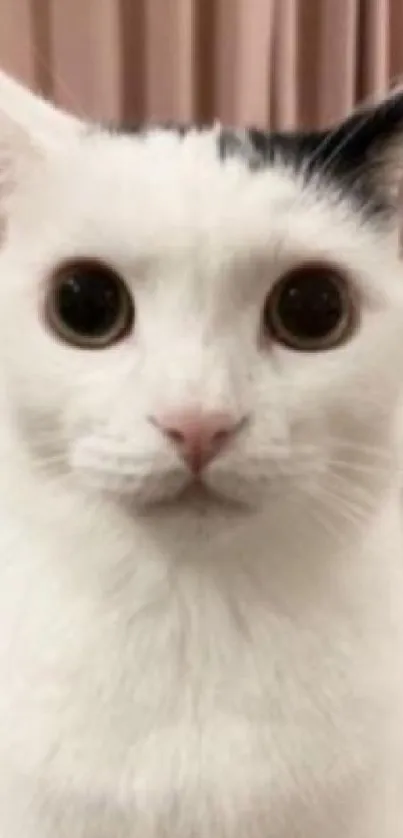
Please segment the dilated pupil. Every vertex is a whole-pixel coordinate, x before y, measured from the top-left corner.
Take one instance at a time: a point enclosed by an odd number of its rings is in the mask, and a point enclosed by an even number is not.
[[[289,280],[284,286],[277,300],[277,319],[289,334],[307,340],[318,340],[332,333],[339,323],[343,313],[343,302],[337,283],[329,277],[321,277],[314,273],[303,276],[299,276]]]
[[[73,271],[61,281],[56,293],[56,303],[59,315],[65,325],[76,333],[91,337],[102,336],[112,329],[119,315],[121,304],[121,298],[118,283],[113,276],[101,271],[91,271],[85,272]]]

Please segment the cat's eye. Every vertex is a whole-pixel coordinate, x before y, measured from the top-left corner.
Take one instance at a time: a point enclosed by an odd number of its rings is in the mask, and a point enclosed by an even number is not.
[[[310,352],[334,348],[348,338],[352,331],[355,319],[355,308],[351,291],[347,279],[339,270],[327,265],[312,264],[301,266],[292,270],[279,279],[267,298],[264,309],[264,329],[277,341],[295,350]]]
[[[105,264],[89,259],[84,259],[63,264],[53,275],[46,300],[46,315],[48,323],[55,333],[65,341],[77,347],[91,349],[105,348],[117,342],[131,329],[134,319],[134,305],[130,294],[124,282],[114,270]]]

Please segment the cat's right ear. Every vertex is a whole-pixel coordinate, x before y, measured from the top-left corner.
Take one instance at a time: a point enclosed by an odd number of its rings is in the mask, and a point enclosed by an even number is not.
[[[82,128],[80,120],[61,111],[41,97],[36,95],[3,72],[0,72],[0,184],[3,186],[17,180],[37,161],[44,158],[58,148],[62,147],[75,139]]]
[[[401,186],[403,181],[403,87],[400,85],[379,102],[362,106],[340,124],[322,134],[318,133],[312,142],[313,148],[308,160],[309,170],[325,177],[336,179],[341,183],[345,194],[349,191],[361,199],[362,206],[370,212],[381,213],[394,218],[400,209]]]

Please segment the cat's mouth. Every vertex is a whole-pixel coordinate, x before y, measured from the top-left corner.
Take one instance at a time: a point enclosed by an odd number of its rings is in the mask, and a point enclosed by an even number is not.
[[[171,496],[150,501],[145,508],[146,512],[171,513],[185,511],[194,513],[202,516],[219,512],[229,514],[237,514],[244,513],[249,509],[245,502],[238,500],[211,488],[202,480],[196,479],[189,482],[177,492]]]

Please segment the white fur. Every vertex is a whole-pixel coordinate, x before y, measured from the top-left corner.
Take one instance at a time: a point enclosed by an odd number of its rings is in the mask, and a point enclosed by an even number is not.
[[[390,240],[361,222],[346,199],[303,183],[284,166],[253,174],[236,158],[223,165],[216,156],[215,131],[189,134],[183,141],[161,130],[145,139],[116,136],[72,122],[0,78],[0,165],[9,188],[3,202],[7,225],[0,256],[0,838],[300,838],[401,838],[403,831],[403,680],[402,676],[403,574],[397,455],[397,419],[402,394],[403,312],[402,272]],[[278,276],[293,265],[312,257],[334,261],[350,273],[361,312],[356,336],[336,351],[304,355],[265,342],[260,326],[264,299]],[[82,255],[104,259],[122,274],[136,301],[136,329],[125,341],[102,351],[79,351],[57,341],[43,321],[43,299],[50,272],[61,260]],[[249,420],[227,451],[208,468],[208,481],[228,498],[228,506],[209,510],[164,503],[154,512],[149,501],[168,501],[187,478],[175,453],[146,419],[156,411],[191,405],[226,411]]]

